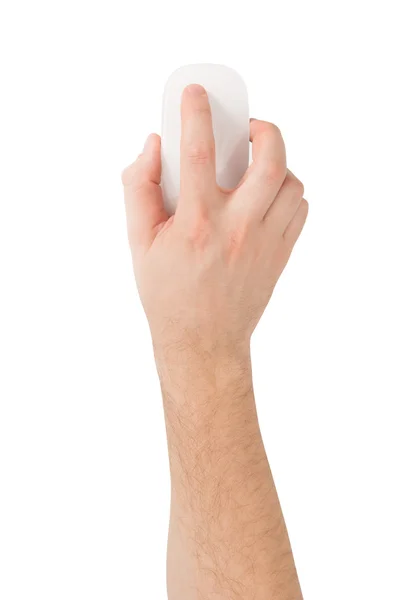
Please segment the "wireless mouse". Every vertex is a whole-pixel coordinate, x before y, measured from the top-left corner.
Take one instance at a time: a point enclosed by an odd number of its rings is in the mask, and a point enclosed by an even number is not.
[[[182,92],[187,85],[194,83],[202,85],[207,91],[211,108],[216,150],[216,168],[217,182],[221,187],[231,189],[239,183],[249,164],[249,113],[247,89],[243,80],[237,72],[227,66],[210,64],[195,64],[181,67],[172,73],[165,86],[163,97],[162,126],[161,142],[162,174],[161,182],[166,210],[170,215],[175,212],[179,195],[180,183],[180,140],[181,130],[180,109]]]

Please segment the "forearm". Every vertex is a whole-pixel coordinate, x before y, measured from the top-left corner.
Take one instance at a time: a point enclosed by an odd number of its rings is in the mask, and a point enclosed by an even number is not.
[[[259,429],[252,386],[249,341],[305,223],[309,204],[303,199],[303,184],[287,169],[285,147],[279,128],[269,123],[252,120],[249,125],[253,162],[235,189],[223,189],[217,184],[214,136],[210,105],[205,88],[192,84],[183,91],[181,109],[180,188],[176,213],[170,218],[165,209],[161,187],[161,146],[159,136],[149,136],[141,156],[123,174],[129,238],[140,296],[150,324],[164,401],[171,472],[172,492],[168,563],[169,600],[301,600],[301,594],[287,534]]]
[[[168,569],[169,600],[190,600],[204,597],[221,598],[299,600],[301,595],[288,537],[258,425],[252,385],[250,354],[246,350],[231,356],[223,354],[217,357],[191,349],[180,354],[158,355],[157,360],[163,395],[170,458],[172,495]]]

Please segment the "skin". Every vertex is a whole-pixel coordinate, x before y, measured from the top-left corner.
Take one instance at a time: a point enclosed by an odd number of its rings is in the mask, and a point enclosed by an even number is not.
[[[206,92],[200,85],[190,85],[182,95],[181,190],[176,213],[170,218],[165,212],[160,184],[161,171],[160,138],[154,134],[150,135],[140,156],[123,174],[128,231],[138,289],[149,322],[163,397],[171,473],[171,510],[167,566],[169,600],[298,600],[302,597],[289,540],[258,424],[252,384],[250,339],[301,232],[308,212],[303,185],[287,168],[284,142],[278,127],[266,122],[251,119],[252,164],[235,190],[222,190],[216,183],[215,152],[210,108]]]

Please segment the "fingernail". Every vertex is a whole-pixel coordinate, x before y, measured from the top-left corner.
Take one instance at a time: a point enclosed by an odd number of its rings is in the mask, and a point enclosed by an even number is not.
[[[204,87],[198,84],[191,84],[185,88],[190,95],[197,96],[201,96],[206,94],[206,91]]]

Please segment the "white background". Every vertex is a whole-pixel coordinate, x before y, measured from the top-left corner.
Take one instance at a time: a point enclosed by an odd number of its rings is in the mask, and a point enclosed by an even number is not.
[[[135,289],[125,231],[120,171],[137,156],[148,132],[160,131],[161,97],[165,80],[173,69],[190,62],[222,62],[240,71],[248,85],[252,116],[277,122],[286,140],[290,168],[303,180],[310,205],[309,222],[253,340],[255,386],[264,438],[288,524],[305,598],[311,600],[400,599],[399,428],[399,158],[398,30],[395,1],[181,1],[2,1],[0,12],[1,109],[0,114],[0,304],[0,597],[4,600],[90,600],[165,599],[164,571],[169,497],[168,465],[161,402],[146,324]]]

